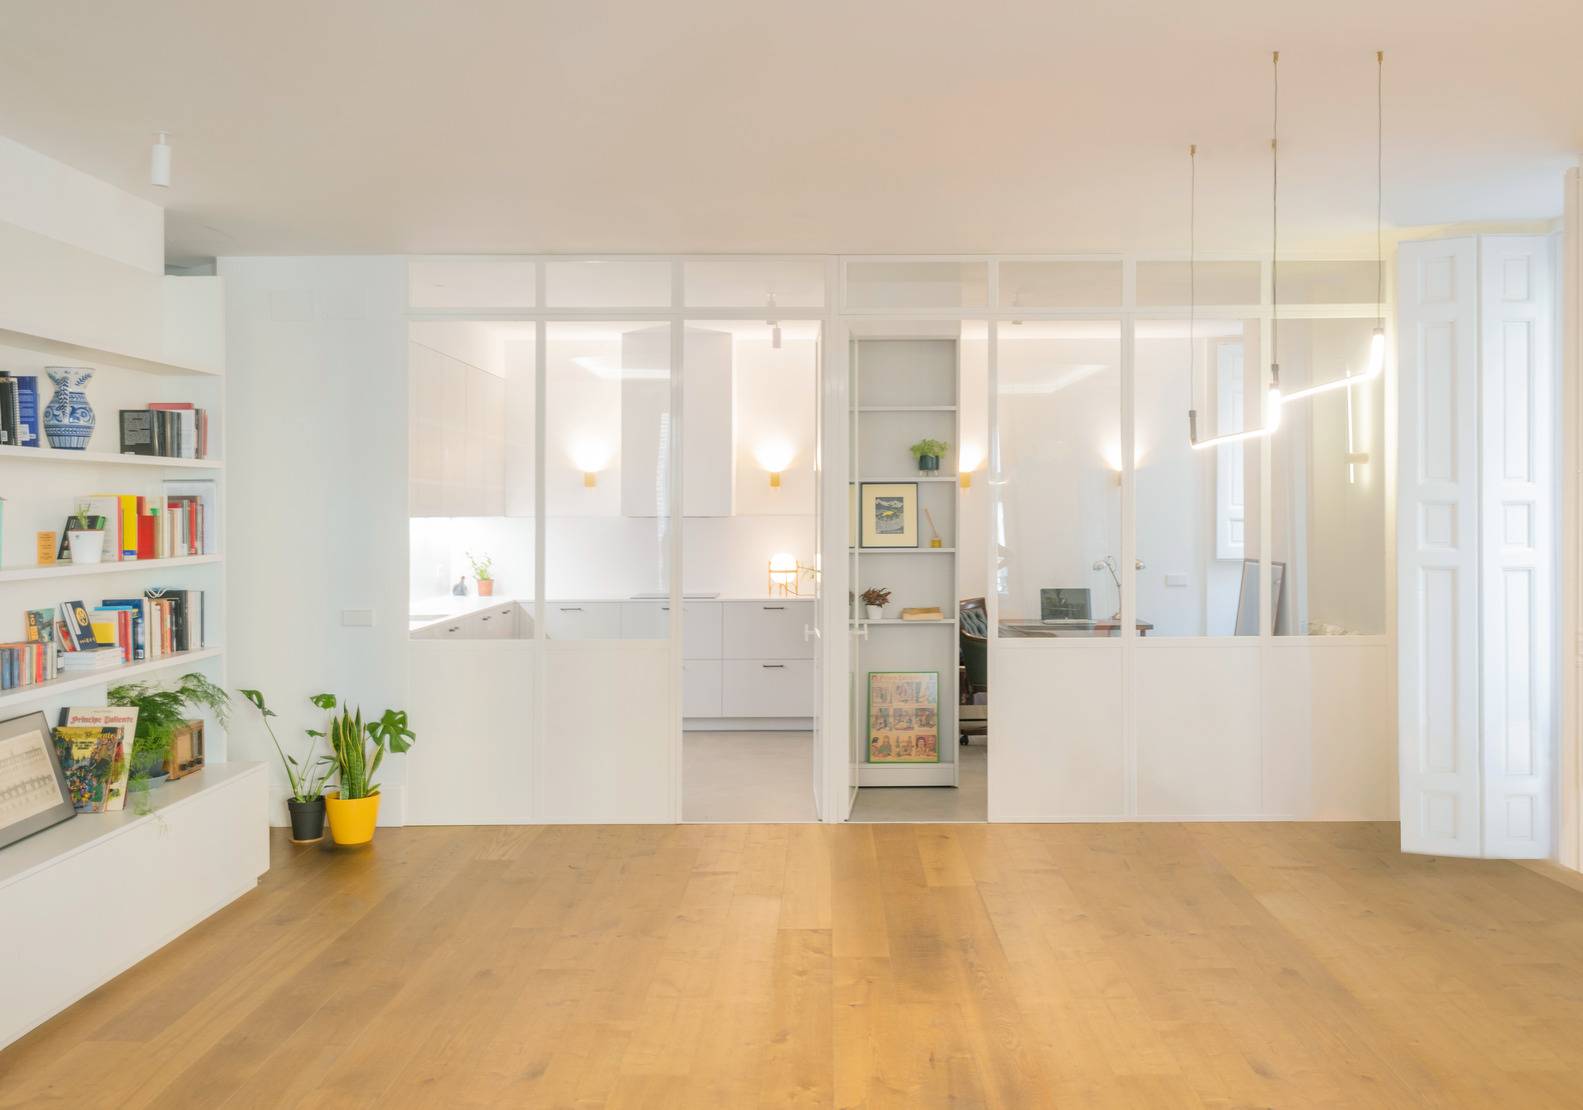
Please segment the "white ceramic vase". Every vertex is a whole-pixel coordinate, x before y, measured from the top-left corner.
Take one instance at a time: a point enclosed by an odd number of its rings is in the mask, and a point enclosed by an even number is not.
[[[105,536],[104,530],[73,530],[68,530],[69,552],[73,564],[97,564],[102,561]]]

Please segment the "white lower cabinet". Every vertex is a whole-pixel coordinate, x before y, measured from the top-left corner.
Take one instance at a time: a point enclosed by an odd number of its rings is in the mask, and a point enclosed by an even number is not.
[[[683,715],[687,718],[716,718],[722,716],[723,664],[721,660],[703,660],[689,659],[683,661]]]
[[[723,690],[722,697],[722,715],[729,718],[775,717],[806,717],[814,715],[812,660],[761,660],[723,660],[722,665]]]
[[[623,602],[552,601],[545,604],[546,637],[550,639],[569,640],[622,639]]]

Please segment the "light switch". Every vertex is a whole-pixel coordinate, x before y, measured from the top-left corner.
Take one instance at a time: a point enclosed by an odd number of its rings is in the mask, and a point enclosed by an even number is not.
[[[1178,573],[1176,574],[1167,574],[1165,577],[1165,586],[1175,588],[1184,588],[1188,586],[1188,575]]]
[[[349,627],[372,627],[375,623],[375,615],[373,609],[343,609],[341,613],[341,625]]]

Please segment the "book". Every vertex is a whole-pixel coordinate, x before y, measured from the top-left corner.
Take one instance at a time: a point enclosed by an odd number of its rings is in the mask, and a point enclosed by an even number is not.
[[[54,610],[50,608],[26,610],[24,614],[25,638],[30,642],[54,643]]]
[[[124,410],[119,410],[120,438],[120,450],[122,454],[128,454],[152,456],[158,454],[156,440],[157,413],[146,410]]]
[[[51,731],[67,783],[69,796],[76,812],[103,813],[110,802],[110,789],[117,753],[122,746],[118,728],[100,726],[58,726]]]
[[[109,728],[116,730],[119,750],[113,764],[107,789],[106,812],[121,811],[125,805],[134,749],[138,711],[136,707],[104,706],[61,708],[59,716],[59,726]]]
[[[74,650],[78,651],[97,646],[87,609],[81,601],[61,602],[59,607],[62,621],[66,629],[67,640]]]
[[[58,664],[60,670],[73,672],[96,671],[113,668],[122,663],[120,650],[113,646],[95,646],[63,654],[59,657]]]
[[[938,607],[913,607],[901,609],[901,620],[914,621],[943,620],[943,611]]]

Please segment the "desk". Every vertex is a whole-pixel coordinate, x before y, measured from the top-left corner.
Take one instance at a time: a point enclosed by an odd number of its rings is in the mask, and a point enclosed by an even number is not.
[[[1055,638],[1062,637],[1113,637],[1117,635],[1121,626],[1119,620],[1061,619],[1044,621],[1019,618],[1000,618],[999,625],[1001,635],[1007,637]],[[1143,636],[1153,629],[1152,623],[1139,620],[1134,623],[1139,635]]]

